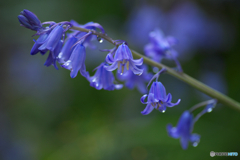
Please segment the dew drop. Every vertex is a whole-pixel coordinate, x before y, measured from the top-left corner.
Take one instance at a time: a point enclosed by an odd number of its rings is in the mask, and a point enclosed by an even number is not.
[[[165,110],[162,110],[162,113],[165,113]]]
[[[211,112],[212,110],[212,108],[208,108],[207,111],[207,112]]]
[[[101,37],[97,36],[97,40],[98,40],[100,44],[101,42],[102,44],[103,40]]]
[[[194,142],[193,145],[193,147],[197,147],[198,146],[198,142]]]

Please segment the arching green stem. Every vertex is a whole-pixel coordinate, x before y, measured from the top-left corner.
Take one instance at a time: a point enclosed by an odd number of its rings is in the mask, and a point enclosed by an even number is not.
[[[218,102],[219,102],[233,108],[238,110],[239,112],[240,110],[240,103],[221,93],[215,90],[199,81],[182,72],[181,73],[176,71],[175,70],[160,63],[156,62],[145,56],[133,50],[131,50],[134,57],[137,58],[142,58],[144,59],[144,63],[148,64],[152,66],[157,67],[160,69],[165,68],[167,73],[179,79],[195,88],[213,98],[218,100]],[[73,26],[71,29],[78,30],[84,32],[89,32],[91,31],[93,35],[94,34],[98,36],[115,45],[116,45],[114,40],[106,35],[95,31]]]

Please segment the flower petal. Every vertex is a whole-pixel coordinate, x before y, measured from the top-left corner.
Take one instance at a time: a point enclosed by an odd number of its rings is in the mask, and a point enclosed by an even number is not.
[[[147,104],[147,102],[144,102],[145,98],[149,95],[146,94],[142,96],[140,100],[142,102],[140,103]]]
[[[155,108],[150,104],[151,103],[147,104],[146,108],[141,112],[143,115],[147,115],[152,112],[152,110]]]
[[[189,140],[188,137],[183,136],[180,138],[180,142],[183,149],[186,150],[188,147]]]
[[[143,64],[143,58],[139,58],[141,59],[135,59],[137,60],[131,59],[131,61],[135,64],[133,65],[139,66]]]
[[[143,73],[143,69],[137,68],[134,63],[130,60],[129,63],[130,61],[130,65],[129,66],[131,70],[132,70],[134,74],[139,75],[141,75]]]
[[[162,83],[160,82],[156,82],[156,87],[154,89],[154,93],[156,98],[162,101],[164,101],[166,98],[166,90]]]
[[[172,107],[179,104],[181,100],[182,99],[177,99],[179,100],[175,103],[170,103],[172,102],[166,103],[165,103],[168,107]]]
[[[112,53],[108,53],[110,54],[107,54],[106,59],[105,59],[107,63],[111,64],[114,63],[114,59],[112,55]]]
[[[113,65],[107,66],[105,64],[104,68],[108,71],[112,71],[115,70],[118,66],[118,62],[117,61],[112,64]]]
[[[153,93],[149,93],[148,98],[148,103],[153,103],[158,102],[157,98],[156,100],[154,94]]]
[[[167,102],[171,102],[172,101],[172,97],[171,93],[169,93],[164,101]]]
[[[167,131],[169,136],[176,139],[180,137],[180,136],[176,127],[172,127],[171,123],[170,125],[169,123],[167,126]]]

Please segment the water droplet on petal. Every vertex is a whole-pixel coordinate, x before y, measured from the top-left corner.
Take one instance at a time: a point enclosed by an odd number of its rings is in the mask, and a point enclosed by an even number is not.
[[[162,110],[162,113],[165,113],[165,110]]]
[[[193,147],[197,147],[198,146],[198,142],[194,142],[193,145]]]
[[[208,108],[207,111],[207,112],[211,112],[212,110],[212,108]]]

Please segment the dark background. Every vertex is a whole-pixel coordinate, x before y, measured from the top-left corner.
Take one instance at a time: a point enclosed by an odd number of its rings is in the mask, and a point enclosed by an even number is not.
[[[47,57],[39,55],[31,56],[30,52],[33,42],[31,36],[35,33],[20,26],[17,17],[22,9],[27,9],[35,13],[41,21],[53,21],[57,22],[74,19],[82,24],[92,21],[100,23],[113,39],[122,39],[128,41],[130,47],[142,53],[144,45],[148,42],[148,32],[159,26],[168,35],[176,36],[180,41],[176,48],[179,52],[179,58],[185,72],[240,102],[240,53],[240,4],[238,0],[201,0],[195,1],[157,0],[144,1],[82,0],[77,1],[71,0],[44,0],[40,1],[32,0],[9,0],[0,2],[1,37],[0,41],[0,87],[0,159],[7,160],[70,160],[84,159],[88,160],[125,159],[141,160],[176,159],[211,159],[209,151],[222,152],[240,152],[240,131],[239,127],[240,113],[224,105],[219,105],[212,113],[204,115],[195,125],[193,133],[201,134],[201,141],[196,148],[191,146],[186,150],[182,150],[179,141],[168,137],[166,130],[166,124],[171,123],[175,126],[182,112],[197,103],[210,98],[174,78],[168,75],[162,75],[160,79],[168,91],[172,93],[174,102],[181,98],[181,104],[172,108],[168,108],[164,114],[154,110],[149,116],[144,116],[140,113],[145,107],[140,101],[141,94],[135,89],[131,91],[125,88],[117,91],[99,91],[89,86],[89,82],[80,75],[72,80],[69,75],[69,71],[61,68],[57,72],[53,66],[47,67],[43,65]],[[93,76],[92,70],[104,60],[106,53],[88,50],[86,64],[87,69]],[[114,47],[105,41],[99,48],[109,48]],[[216,157],[213,159],[235,159],[232,157]],[[173,66],[175,65],[167,60],[162,62]]]

